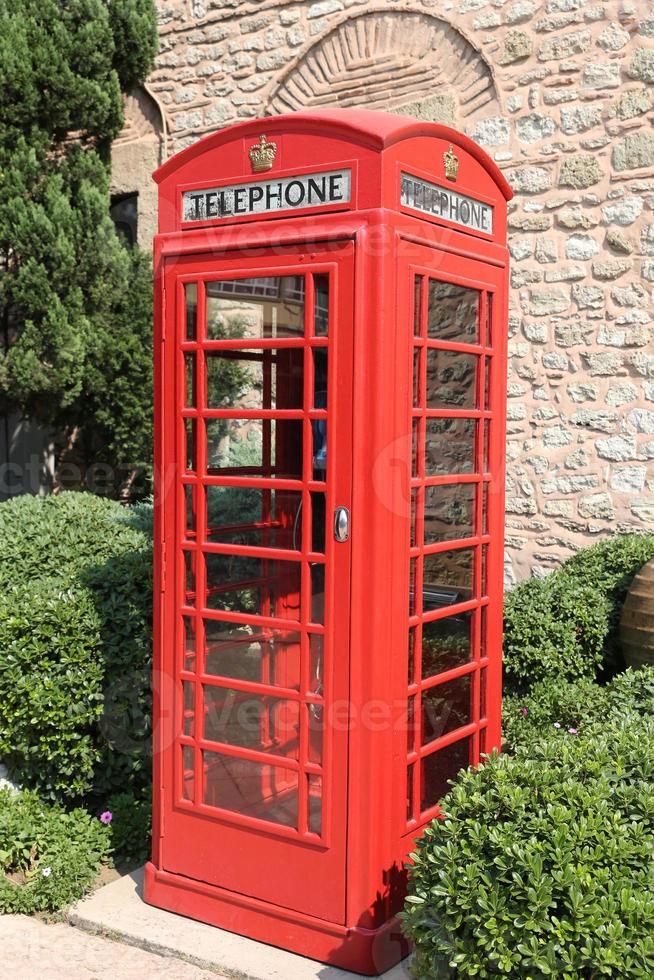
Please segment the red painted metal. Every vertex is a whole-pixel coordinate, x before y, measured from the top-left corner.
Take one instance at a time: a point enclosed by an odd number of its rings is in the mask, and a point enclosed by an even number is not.
[[[507,294],[506,205],[511,190],[491,159],[464,135],[443,127],[373,112],[340,110],[246,122],[211,135],[169,160],[155,175],[160,187],[160,232],[155,241],[156,292],[155,705],[153,856],[145,871],[147,902],[361,973],[378,974],[407,952],[395,918],[403,902],[406,858],[425,823],[439,814],[438,800],[460,765],[473,764],[500,743],[502,578]],[[182,192],[343,169],[351,170],[351,200],[310,209],[183,222]],[[493,206],[494,232],[470,230],[400,203],[402,173]],[[272,170],[253,176],[248,152],[263,132],[278,145]],[[227,394],[220,386],[226,370],[258,371],[253,388]],[[351,511],[349,539],[337,542],[331,528],[336,507]],[[456,182],[446,179],[443,157],[451,144],[460,162]],[[317,450],[326,425],[326,470]],[[231,492],[240,503],[220,514]],[[253,459],[233,456],[247,444]]]

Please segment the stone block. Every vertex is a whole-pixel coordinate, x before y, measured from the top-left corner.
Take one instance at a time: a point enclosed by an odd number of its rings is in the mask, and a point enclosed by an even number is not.
[[[637,116],[648,111],[651,107],[652,102],[650,94],[646,88],[634,89],[624,92],[617,100],[613,106],[616,116],[623,121]]]
[[[607,281],[616,279],[627,272],[632,268],[633,264],[632,260],[627,258],[608,258],[610,259],[595,261],[592,265],[592,271],[594,276],[598,279]]]
[[[591,90],[599,90],[620,88],[620,65],[616,62],[591,62],[584,67],[582,74],[581,84],[582,89]]]
[[[567,292],[560,288],[553,287],[540,290],[531,290],[531,296],[530,313],[535,316],[545,316],[563,312],[570,307],[570,298]]]
[[[632,436],[619,435],[606,439],[598,439],[595,443],[595,447],[597,454],[600,458],[618,462],[631,460],[637,457],[636,439]]]
[[[552,175],[549,169],[542,167],[524,167],[517,168],[508,174],[508,179],[514,191],[519,193],[532,194],[549,189],[552,185]]]
[[[522,261],[533,254],[534,246],[533,241],[529,238],[524,239],[510,239],[508,245],[510,254],[514,261]]]
[[[638,396],[638,391],[635,385],[629,381],[617,384],[612,384],[609,388],[606,394],[605,399],[606,404],[618,407],[635,400]]]
[[[628,413],[627,420],[637,432],[647,434],[654,434],[654,411],[637,408]]]
[[[572,296],[577,305],[581,309],[599,309],[603,307],[605,302],[604,290],[600,287],[578,283],[572,285]]]
[[[637,79],[644,82],[650,83],[654,82],[654,49],[639,48],[634,53],[631,61],[627,69],[627,73],[630,78]]]
[[[599,181],[602,176],[602,169],[598,158],[591,154],[578,153],[564,159],[562,164],[559,177],[559,185],[563,187],[571,187],[577,189],[583,189],[591,186]]]
[[[632,254],[634,246],[624,234],[617,229],[609,229],[607,232],[606,239],[607,243],[615,250],[625,254]]]
[[[556,215],[556,221],[559,226],[572,230],[577,229],[586,230],[595,227],[599,224],[599,219],[593,214],[576,207],[577,208],[565,208]]]
[[[613,519],[615,515],[611,497],[606,491],[592,494],[579,498],[578,511],[581,516],[586,518],[605,519]]]
[[[530,19],[532,15],[537,11],[538,5],[535,0],[519,0],[506,9],[505,15],[506,23],[510,25],[521,23]]]
[[[532,51],[533,45],[530,35],[522,31],[515,30],[511,30],[505,36],[503,48],[498,59],[498,63],[503,66],[511,64],[529,57]]]
[[[611,475],[610,482],[610,488],[623,493],[629,493],[640,492],[644,489],[646,474],[646,468],[638,466],[616,468]]]
[[[543,42],[540,46],[538,52],[538,61],[561,60],[589,50],[592,40],[590,30],[581,30],[564,34]]]
[[[586,270],[582,265],[575,265],[565,266],[557,265],[555,269],[545,271],[545,282],[549,283],[580,280],[585,278],[586,274]]]
[[[578,403],[586,401],[594,401],[597,399],[599,392],[598,386],[590,383],[581,383],[577,384],[571,384],[567,386],[567,393],[573,402]]]
[[[597,39],[597,44],[604,50],[608,52],[614,52],[620,50],[628,44],[630,39],[630,35],[617,21],[612,21],[600,34]]]
[[[572,470],[587,468],[591,463],[591,455],[589,451],[583,448],[580,448],[566,457],[564,464],[567,469],[574,469]]]
[[[568,259],[584,261],[590,259],[599,253],[600,249],[599,244],[593,237],[579,234],[572,234],[567,239],[565,243],[565,254]]]
[[[638,282],[633,282],[628,285],[623,287],[614,286],[611,290],[611,298],[616,305],[623,307],[628,307],[641,306],[647,303],[648,299],[648,294],[644,287]]]
[[[525,232],[536,232],[549,230],[552,225],[552,217],[548,215],[542,215],[538,214],[532,215],[517,215],[513,214],[508,217],[508,227],[513,230],[519,230]]]
[[[325,16],[327,15],[344,9],[344,4],[339,0],[321,0],[321,2],[311,4],[307,13],[307,19],[312,19]]]
[[[529,143],[534,143],[550,136],[555,132],[557,127],[555,121],[550,117],[533,111],[531,114],[517,119],[515,125],[517,136],[522,142]]]
[[[641,229],[640,244],[643,255],[648,256],[654,256],[654,224],[649,224]]]
[[[559,448],[570,444],[574,440],[571,434],[562,424],[543,430],[541,437],[542,445],[547,448]]]
[[[648,523],[654,523],[654,499],[651,497],[638,498],[631,501],[630,507],[631,511],[640,521]]]
[[[599,410],[591,410],[583,408],[575,411],[569,419],[572,425],[606,433],[613,431],[618,420],[618,416],[615,412]]]
[[[584,104],[561,108],[561,130],[568,135],[572,135],[585,132],[600,123],[602,115],[602,105],[585,105]]]
[[[623,357],[619,353],[606,351],[605,352],[587,353],[583,355],[588,364],[591,376],[608,376],[615,375],[623,366]]]
[[[551,499],[543,502],[543,513],[548,516],[556,516],[573,517],[573,502],[565,499]]]
[[[650,167],[654,159],[654,133],[644,130],[630,133],[616,143],[612,152],[612,163],[614,170],[619,171]]]

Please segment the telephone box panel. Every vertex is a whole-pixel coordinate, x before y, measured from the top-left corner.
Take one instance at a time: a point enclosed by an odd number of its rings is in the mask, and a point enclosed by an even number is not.
[[[503,491],[507,318],[506,183],[485,153],[456,131],[383,114],[342,110],[249,122],[215,133],[171,159],[155,174],[160,186],[160,232],[156,240],[155,712],[153,857],[146,869],[145,901],[360,973],[378,974],[408,952],[395,918],[403,902],[406,858],[426,822],[440,815],[439,802],[460,768],[476,764],[500,742]]]

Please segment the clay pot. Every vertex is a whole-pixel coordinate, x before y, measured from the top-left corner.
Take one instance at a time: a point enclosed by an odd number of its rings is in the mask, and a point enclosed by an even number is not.
[[[633,579],[626,596],[620,620],[620,638],[624,659],[628,667],[637,668],[654,664],[654,557],[643,566]]]

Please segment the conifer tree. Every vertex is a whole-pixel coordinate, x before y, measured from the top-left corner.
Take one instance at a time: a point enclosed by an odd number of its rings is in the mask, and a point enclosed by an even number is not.
[[[153,0],[0,0],[0,341],[0,414],[18,411],[61,434],[60,445],[72,446],[83,465],[99,459],[125,474],[149,463],[151,448],[151,275],[148,260],[118,237],[109,213],[110,146],[123,124],[122,94],[148,75],[156,48],[156,17]]]

